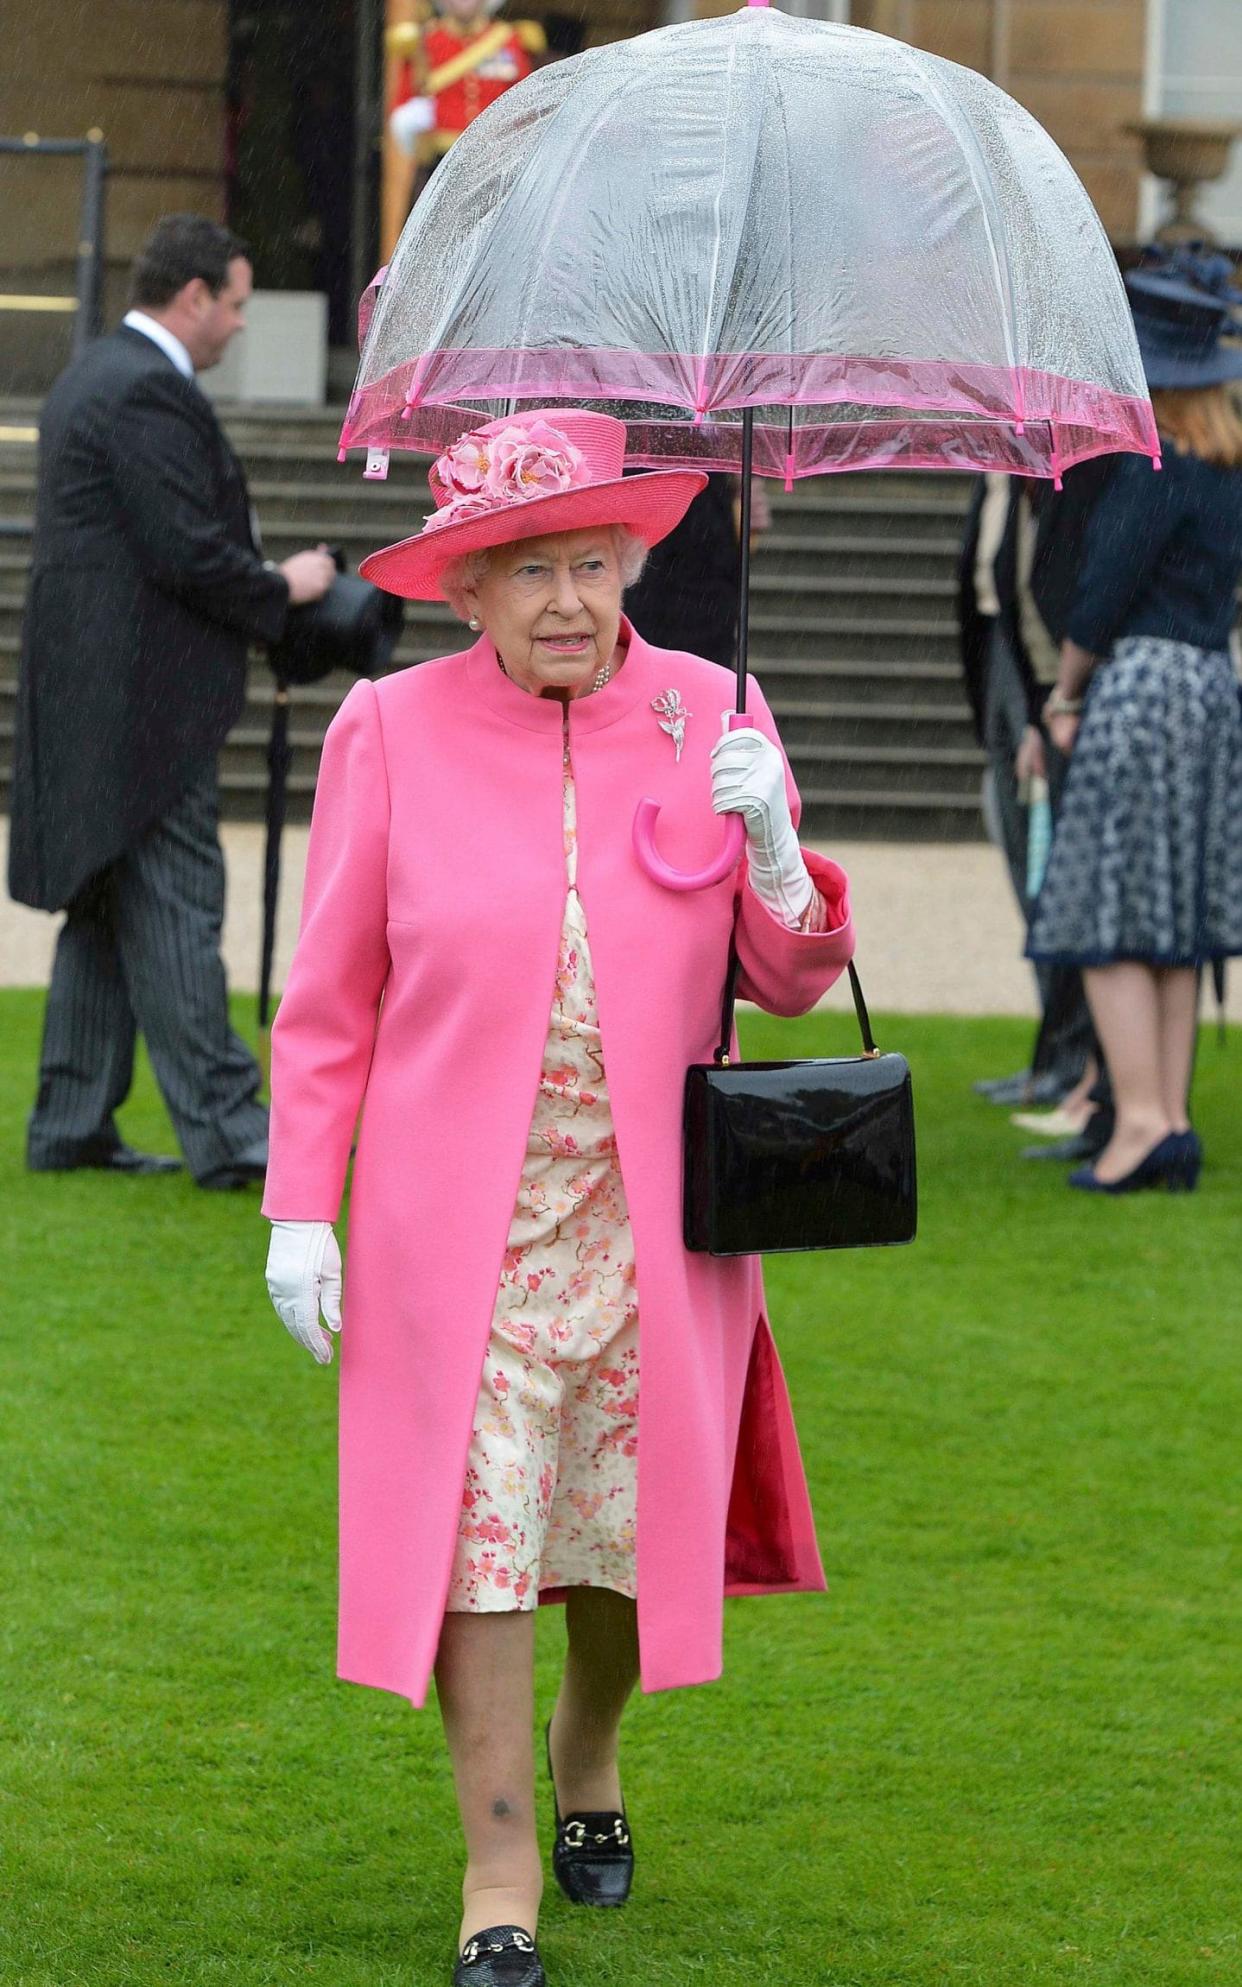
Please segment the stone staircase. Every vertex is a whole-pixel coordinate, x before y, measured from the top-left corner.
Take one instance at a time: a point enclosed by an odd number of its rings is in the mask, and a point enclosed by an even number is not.
[[[970,839],[982,834],[978,794],[982,764],[962,692],[955,628],[955,558],[969,486],[964,477],[892,473],[806,480],[788,496],[774,489],[772,528],[762,539],[752,569],[751,658],[786,740],[803,796],[805,826],[811,837],[895,840]],[[422,465],[394,455],[387,483],[363,483],[358,458],[336,463],[337,413],[258,416],[248,411],[227,421],[247,470],[269,557],[278,558],[319,539],[343,548],[351,570],[366,551],[415,530],[429,502]],[[35,449],[2,435],[34,420],[33,408],[0,408],[0,808],[7,803],[19,630],[33,496]],[[225,812],[235,818],[261,816],[266,780],[265,754],[272,678],[256,660],[245,713],[228,742],[222,769]],[[344,675],[293,692],[290,818],[308,816],[324,728],[352,680]],[[446,608],[410,603],[397,666],[451,650],[462,632]]]

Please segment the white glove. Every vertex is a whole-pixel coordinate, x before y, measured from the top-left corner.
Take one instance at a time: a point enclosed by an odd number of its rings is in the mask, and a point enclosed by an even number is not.
[[[797,927],[815,898],[815,888],[797,841],[786,792],[784,763],[781,753],[757,728],[726,730],[712,749],[712,803],[716,813],[741,812],[746,829],[749,875],[752,888],[768,910],[790,929]]]
[[[417,157],[420,138],[434,127],[436,111],[434,98],[425,96],[416,96],[405,101],[393,109],[388,120],[389,131],[394,142],[407,156]]]
[[[277,1312],[290,1334],[323,1366],[332,1362],[332,1344],[319,1322],[320,1310],[330,1331],[341,1331],[342,1258],[331,1224],[323,1221],[277,1221],[273,1222],[266,1272],[267,1289]]]

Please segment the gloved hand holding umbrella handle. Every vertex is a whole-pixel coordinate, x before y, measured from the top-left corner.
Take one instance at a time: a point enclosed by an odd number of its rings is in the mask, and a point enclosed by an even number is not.
[[[739,814],[745,825],[749,881],[753,891],[769,912],[789,929],[798,929],[816,899],[815,887],[803,856],[792,817],[784,758],[775,744],[754,727],[739,733],[726,713],[724,731],[712,749],[712,802],[717,814]]]
[[[741,813],[731,813],[725,817],[725,839],[721,854],[701,871],[683,872],[672,868],[660,854],[655,841],[656,824],[660,810],[658,802],[646,797],[637,806],[633,826],[633,845],[639,865],[652,880],[673,891],[694,891],[709,887],[723,880],[737,868],[746,846],[746,827]],[[749,729],[751,721],[745,712],[728,713],[728,730]]]

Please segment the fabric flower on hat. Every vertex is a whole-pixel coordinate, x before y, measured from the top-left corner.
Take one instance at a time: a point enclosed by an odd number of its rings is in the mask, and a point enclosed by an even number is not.
[[[424,520],[430,530],[463,523],[504,505],[549,496],[589,481],[587,460],[560,431],[541,421],[525,426],[514,424],[490,434],[475,433],[464,437],[435,461],[431,474],[432,488],[448,492],[448,500]]]
[[[513,426],[488,439],[492,466],[487,483],[501,501],[519,501],[550,495],[573,486],[582,479],[586,464],[580,452],[558,431],[541,422],[526,428]]]
[[[425,529],[432,530],[461,523],[471,518],[492,513],[496,507],[495,499],[488,495],[480,494],[467,494],[454,497],[446,504],[424,517]]]
[[[435,465],[435,472],[442,485],[457,495],[469,495],[479,492],[486,486],[491,466],[490,445],[487,439],[477,435],[467,435],[439,458]]]

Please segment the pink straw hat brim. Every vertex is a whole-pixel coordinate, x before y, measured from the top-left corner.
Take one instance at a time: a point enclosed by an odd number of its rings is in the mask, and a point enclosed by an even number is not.
[[[668,535],[684,516],[695,496],[707,485],[706,474],[696,471],[659,471],[566,489],[546,497],[498,506],[495,511],[468,518],[458,524],[432,528],[368,555],[359,566],[360,575],[387,592],[412,600],[443,600],[440,578],[447,564],[471,552],[540,536],[614,524],[626,527],[650,547]]]

